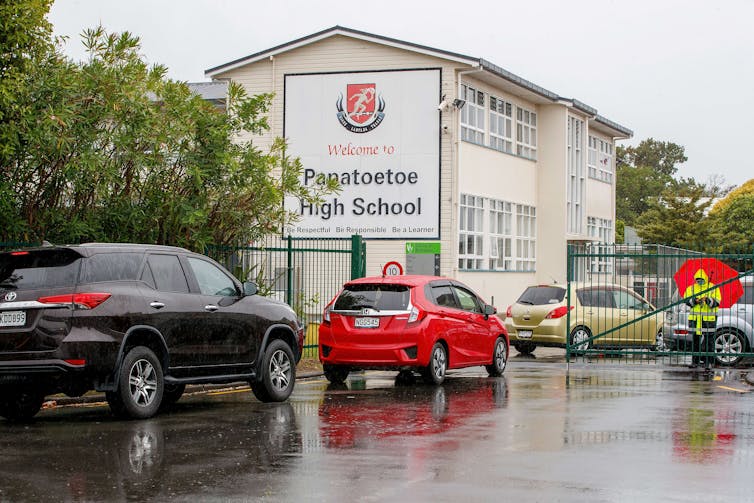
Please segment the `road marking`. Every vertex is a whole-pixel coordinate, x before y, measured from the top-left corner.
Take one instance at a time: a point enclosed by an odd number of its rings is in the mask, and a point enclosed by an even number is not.
[[[718,386],[719,388],[727,390],[734,391],[741,393],[746,393],[750,390],[744,390],[730,387],[726,386]]]

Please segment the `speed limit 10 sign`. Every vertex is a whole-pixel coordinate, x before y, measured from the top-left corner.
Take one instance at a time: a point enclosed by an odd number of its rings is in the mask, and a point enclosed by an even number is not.
[[[396,261],[392,261],[385,264],[383,268],[383,276],[395,276],[403,274],[403,268],[401,264]]]

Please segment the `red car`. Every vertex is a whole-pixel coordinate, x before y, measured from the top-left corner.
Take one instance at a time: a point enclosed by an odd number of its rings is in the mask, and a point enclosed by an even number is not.
[[[343,383],[351,370],[371,369],[409,371],[419,371],[427,383],[439,384],[443,382],[447,370],[473,366],[485,366],[490,376],[500,376],[504,371],[509,353],[509,341],[507,333],[493,306],[487,304],[465,285],[455,280],[434,276],[403,275],[395,276],[362,278],[348,282],[325,309],[319,331],[319,356],[327,379],[334,383]]]

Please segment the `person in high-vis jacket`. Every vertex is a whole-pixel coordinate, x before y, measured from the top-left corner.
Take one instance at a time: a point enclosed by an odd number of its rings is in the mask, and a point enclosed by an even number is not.
[[[704,270],[700,269],[694,274],[694,283],[688,286],[683,296],[687,305],[691,308],[688,318],[689,329],[692,330],[692,349],[694,353],[702,351],[709,353],[714,352],[714,335],[716,324],[718,307],[720,303],[720,291],[709,279]],[[714,357],[701,357],[693,354],[691,368],[697,367],[700,363],[704,363],[706,368],[710,368]],[[703,335],[703,344],[700,343]]]

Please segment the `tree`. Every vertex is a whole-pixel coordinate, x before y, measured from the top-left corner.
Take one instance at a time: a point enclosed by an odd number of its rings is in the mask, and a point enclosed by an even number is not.
[[[25,111],[25,107],[29,100],[25,97],[26,91],[25,81],[34,62],[48,54],[52,44],[52,28],[45,17],[53,0],[21,0],[11,1],[5,0],[0,3],[0,229],[9,229],[18,225],[16,210],[13,205],[14,196],[10,182],[11,173],[9,167],[11,160],[21,141],[19,134],[18,124]]]
[[[754,193],[754,179],[751,179],[740,186],[728,192],[727,196],[717,201],[710,210],[710,214],[712,215],[727,208],[728,206],[738,198],[745,195]]]
[[[300,185],[301,163],[285,154],[285,141],[277,138],[268,152],[261,151],[253,142],[237,140],[267,131],[266,115],[271,95],[248,96],[241,86],[230,83],[227,114],[193,94],[185,84],[166,79],[164,66],[148,66],[139,55],[139,39],[129,33],[109,34],[100,28],[85,31],[83,38],[90,57],[86,63],[74,63],[62,56],[57,47],[33,63],[26,77],[28,93],[24,118],[16,126],[22,141],[8,168],[17,223],[12,229],[24,231],[8,237],[56,242],[99,241],[127,241],[173,244],[201,250],[205,244],[233,244],[279,230],[296,216],[282,207],[285,196],[294,196],[315,205],[323,195],[338,189],[336,181],[310,188]]]
[[[687,180],[679,181],[674,181],[662,193],[659,197],[650,202],[648,210],[637,218],[637,232],[644,242],[680,247],[694,248],[708,243],[711,229],[706,220],[705,214],[712,201],[707,195],[708,191],[707,186]]]
[[[732,251],[743,251],[750,253],[754,245],[754,235],[751,230],[754,226],[754,191],[743,191],[710,214],[710,221],[711,233],[713,242],[723,245],[722,247]]]
[[[687,161],[684,147],[671,142],[656,141],[652,138],[648,138],[635,147],[618,147],[618,160],[619,164],[627,165],[637,167],[652,167],[657,173],[666,177],[671,177],[677,173],[677,165]]]

